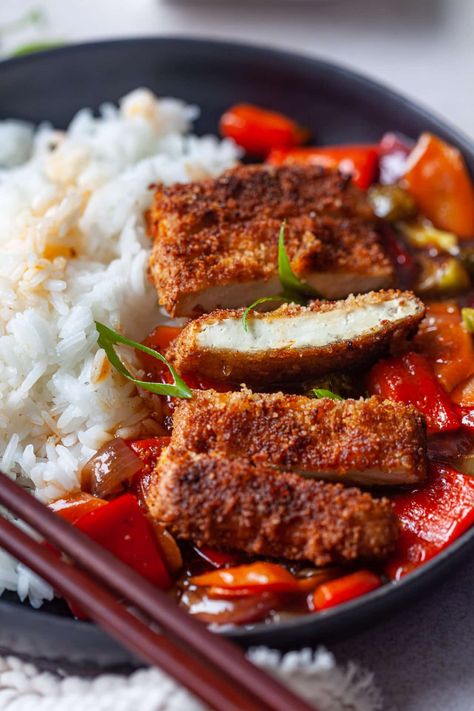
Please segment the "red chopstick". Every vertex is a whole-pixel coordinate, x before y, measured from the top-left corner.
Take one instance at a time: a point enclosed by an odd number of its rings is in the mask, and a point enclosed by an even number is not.
[[[79,604],[95,621],[121,642],[148,662],[158,665],[213,708],[222,711],[246,710],[251,711],[314,711],[315,707],[296,696],[287,688],[248,661],[241,650],[224,638],[210,633],[204,626],[181,609],[166,595],[64,520],[57,516],[0,471],[0,503],[23,520],[76,562],[84,571],[58,559],[54,553],[32,539],[12,524],[0,517],[0,545],[53,585],[56,589]],[[112,597],[108,589],[114,590],[157,623],[168,636],[154,632]]]

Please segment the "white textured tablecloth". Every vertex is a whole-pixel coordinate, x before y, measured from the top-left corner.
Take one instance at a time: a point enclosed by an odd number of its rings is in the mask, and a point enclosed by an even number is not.
[[[28,8],[42,6],[49,16],[41,34],[48,39],[78,40],[147,34],[190,34],[269,44],[334,60],[370,74],[434,109],[469,134],[474,136],[474,0],[306,0],[237,0],[18,0],[8,3],[4,0],[0,6],[0,24],[19,15]],[[471,711],[474,707],[474,557],[432,594],[373,629],[331,646],[339,662],[353,660],[374,671],[385,698],[384,708],[405,711]],[[83,711],[109,708],[139,711],[162,707],[145,700],[151,697],[120,685],[118,696],[122,704],[110,703],[109,678],[90,686],[71,679],[62,685],[50,676],[36,676],[31,668],[17,665],[13,670],[4,659],[0,664],[0,709],[11,711],[43,711],[79,708]],[[73,688],[84,698],[81,706],[68,693]],[[141,675],[140,682],[147,689],[147,678]],[[21,36],[6,41],[20,43]],[[377,709],[373,703],[363,709]],[[192,711],[182,705],[179,711]]]

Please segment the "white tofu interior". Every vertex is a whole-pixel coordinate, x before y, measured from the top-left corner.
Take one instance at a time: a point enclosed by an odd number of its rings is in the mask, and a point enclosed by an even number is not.
[[[204,349],[230,350],[242,353],[287,349],[299,349],[323,347],[336,342],[351,340],[378,330],[387,321],[394,323],[416,314],[419,308],[418,302],[404,297],[352,307],[345,305],[327,312],[317,312],[305,311],[296,316],[263,314],[256,318],[249,314],[247,332],[243,327],[241,318],[231,317],[205,325],[196,335],[197,346]]]

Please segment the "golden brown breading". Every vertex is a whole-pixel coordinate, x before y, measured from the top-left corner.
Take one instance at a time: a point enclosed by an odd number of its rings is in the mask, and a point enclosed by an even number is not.
[[[192,541],[196,544],[243,551],[247,553],[296,560],[309,560],[318,565],[363,559],[383,558],[392,550],[397,536],[397,522],[388,499],[377,500],[355,488],[347,489],[340,485],[307,479],[288,472],[281,472],[263,465],[254,466],[242,459],[228,460],[203,454],[195,455],[181,454],[169,448],[163,454],[148,489],[147,501],[151,514],[178,537]]]
[[[257,394],[245,389],[239,392],[221,393],[212,390],[194,391],[192,400],[182,402],[175,410],[171,443],[174,449],[230,458],[246,457],[256,464],[264,464],[318,478],[367,485],[379,485],[416,484],[426,477],[426,437],[423,417],[412,407],[374,397],[367,399],[338,401],[326,398],[317,400],[298,395],[272,394]]]
[[[243,327],[242,319],[244,310],[218,310],[188,323],[168,349],[166,356],[180,373],[197,373],[214,380],[260,386],[300,381],[333,371],[366,364],[381,356],[393,342],[414,332],[425,311],[424,304],[410,292],[382,291],[361,295],[337,302],[314,301],[306,307],[287,304],[272,312],[249,314],[247,332]]]
[[[149,231],[154,240],[150,261],[150,274],[158,291],[160,302],[171,315],[194,315],[222,307],[238,307],[248,305],[261,296],[277,293],[280,287],[277,272],[278,236],[282,220],[287,220],[285,243],[295,273],[305,278],[323,297],[336,298],[388,286],[392,282],[393,268],[383,250],[371,211],[362,192],[352,184],[347,176],[315,166],[254,166],[237,166],[216,179],[158,188],[149,217]]]

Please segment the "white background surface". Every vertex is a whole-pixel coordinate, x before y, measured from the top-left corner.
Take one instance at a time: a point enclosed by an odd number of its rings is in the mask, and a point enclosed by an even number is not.
[[[31,7],[43,7],[48,15],[48,24],[41,29],[41,36],[48,39],[79,40],[130,35],[179,34],[225,38],[272,45],[334,60],[370,74],[437,111],[474,137],[474,0],[306,0],[254,0],[80,0],[0,1],[0,23],[12,19]],[[471,711],[474,707],[474,563],[474,558],[430,595],[379,626],[346,641],[331,645],[339,660],[354,659],[373,670],[386,695],[388,709],[397,708],[401,711]],[[19,44],[23,36],[7,38],[7,45]]]

